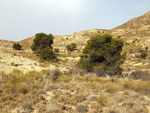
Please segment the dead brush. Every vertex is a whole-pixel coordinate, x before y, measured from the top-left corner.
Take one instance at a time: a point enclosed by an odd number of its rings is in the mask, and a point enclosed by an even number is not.
[[[61,74],[60,70],[56,68],[57,69],[51,70],[47,70],[46,72],[46,76],[52,80],[52,81],[56,81],[57,79]]]

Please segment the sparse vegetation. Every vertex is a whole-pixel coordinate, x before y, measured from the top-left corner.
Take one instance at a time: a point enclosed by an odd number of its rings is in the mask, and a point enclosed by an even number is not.
[[[14,43],[13,45],[13,49],[17,50],[21,50],[22,46],[18,43]]]
[[[84,53],[81,57],[79,63],[78,61],[78,66],[85,69],[89,71],[94,71],[100,75],[104,75],[106,73],[113,75],[117,74],[121,74],[123,70],[120,66],[122,64],[123,64],[125,57],[125,53],[122,54],[123,40],[113,39],[111,35],[106,34],[104,35],[98,35],[91,38],[87,43],[88,43],[84,49],[83,52]]]
[[[36,34],[35,43],[33,41],[32,49],[35,54],[34,54],[29,50],[32,37],[19,42],[23,47],[22,51],[12,51],[12,46],[15,42],[0,41],[0,53],[1,51],[0,62],[0,113],[78,113],[82,113],[86,112],[91,113],[150,113],[150,76],[149,68],[150,66],[149,57],[144,55],[142,57],[140,54],[145,51],[148,55],[149,49],[149,33],[144,30],[150,31],[148,26],[138,29],[126,29],[126,27],[135,26],[135,24],[125,24],[125,26],[120,29],[117,28],[112,30],[94,30],[76,33],[66,36],[56,36],[55,43],[52,49],[53,37],[43,33]],[[73,52],[69,49],[67,53],[65,49],[67,44],[73,41],[74,37],[80,40],[74,40],[78,47],[77,51]],[[85,45],[86,41],[90,37],[92,37],[83,51],[78,67],[75,66],[78,60],[80,53]],[[117,39],[113,39],[111,35],[101,35],[95,36],[95,34],[103,34],[109,31]],[[110,75],[114,75],[121,74],[123,67],[125,71],[123,78],[120,76],[107,76]],[[127,51],[127,58],[125,63],[121,65],[125,59],[124,51]],[[48,62],[57,60],[56,55],[60,58],[60,62]],[[145,25],[144,19],[138,19],[138,24],[142,20],[143,25]],[[123,48],[123,42],[120,40],[122,37],[125,41],[125,44]],[[37,62],[39,57],[41,62]],[[142,36],[142,41],[140,40],[140,36]],[[102,77],[98,75],[106,76],[108,77]],[[138,31],[142,30],[141,33]]]
[[[127,107],[126,103],[131,104],[126,100],[129,99],[129,100],[133,99],[137,101],[131,105],[135,106],[139,106],[139,110],[141,109],[147,111],[145,108],[146,105],[150,105],[150,101],[145,99],[144,97],[149,94],[150,90],[149,87],[150,83],[148,82],[135,81],[133,80],[128,81],[116,78],[114,82],[109,78],[99,77],[92,77],[92,73],[88,73],[89,76],[83,76],[87,74],[85,72],[77,81],[72,81],[72,73],[68,75],[64,75],[60,76],[61,72],[57,69],[51,70],[43,70],[39,72],[35,71],[31,71],[25,74],[23,74],[19,69],[15,69],[8,78],[4,80],[6,82],[1,82],[0,93],[0,112],[8,112],[13,110],[18,109],[18,112],[36,112],[38,113],[45,112],[91,112],[95,111],[96,112],[100,112],[105,111],[103,112],[117,111],[119,112],[123,110],[126,112],[133,109]],[[135,103],[139,103],[142,101],[149,103],[147,104],[142,104],[138,105]],[[56,82],[51,82],[50,80],[54,81]],[[89,105],[91,106],[87,106],[87,102]],[[126,107],[124,110],[124,105]],[[51,101],[49,102],[49,98]],[[119,103],[119,107],[117,107]]]

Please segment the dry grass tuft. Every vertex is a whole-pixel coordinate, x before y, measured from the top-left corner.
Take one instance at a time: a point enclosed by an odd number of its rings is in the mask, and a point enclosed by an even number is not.
[[[99,98],[98,99],[98,103],[102,105],[103,106],[107,106],[107,105],[109,101],[108,95],[107,97],[105,94],[101,94]]]
[[[125,81],[124,86],[123,84],[123,88],[128,89],[134,90],[135,91],[139,93],[146,94],[150,94],[150,89],[149,85],[150,87],[150,82],[148,81]]]
[[[37,71],[34,70],[32,71],[27,72],[26,76],[27,76],[31,79],[33,79],[37,80],[41,78],[42,78],[45,73],[45,70]]]
[[[10,75],[13,76],[22,76],[23,74],[23,72],[21,70],[17,69],[13,69],[13,70]]]
[[[109,93],[116,93],[121,90],[121,86],[120,88],[117,84],[113,83],[107,83],[105,86],[105,91]]]

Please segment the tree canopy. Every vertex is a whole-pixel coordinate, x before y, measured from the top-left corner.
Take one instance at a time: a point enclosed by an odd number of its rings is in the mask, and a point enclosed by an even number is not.
[[[42,33],[37,33],[35,36],[35,40],[34,38],[33,43],[31,47],[31,48],[35,53],[39,55],[41,60],[53,61],[57,61],[58,60],[56,56],[55,55],[55,54],[52,49],[53,40],[54,38],[52,34],[46,35],[48,34]]]
[[[54,38],[52,34],[46,35],[48,34],[42,33],[37,33],[35,36],[35,40],[34,38],[33,43],[31,47],[32,50],[36,52],[34,53],[40,54],[40,51],[46,48],[48,48],[52,49],[52,46],[51,45],[53,44],[53,40]]]
[[[111,38],[113,37],[109,34],[106,34],[102,35],[98,35],[90,38],[92,39],[88,40],[87,44],[83,51],[83,56],[82,54],[80,60],[77,65],[80,67],[85,69],[89,71],[94,71],[102,75],[105,73],[113,75],[114,74],[121,74],[123,70],[120,66],[124,62],[125,58],[125,53],[121,54],[122,53],[123,41],[121,40]]]

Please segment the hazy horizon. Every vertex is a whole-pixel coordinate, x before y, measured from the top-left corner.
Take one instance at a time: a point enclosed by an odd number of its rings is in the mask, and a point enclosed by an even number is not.
[[[1,15],[0,22],[0,39],[4,40],[19,41],[35,35],[36,33],[43,32],[48,34],[52,33],[54,35],[67,35],[71,34],[75,32],[94,29],[112,29],[123,24],[131,19],[142,15],[150,11],[150,1],[148,0],[142,0],[144,1],[136,0],[131,1],[127,0],[128,1],[118,0],[111,1],[105,0],[92,0],[94,1],[88,0],[12,0],[0,0],[0,11]]]

